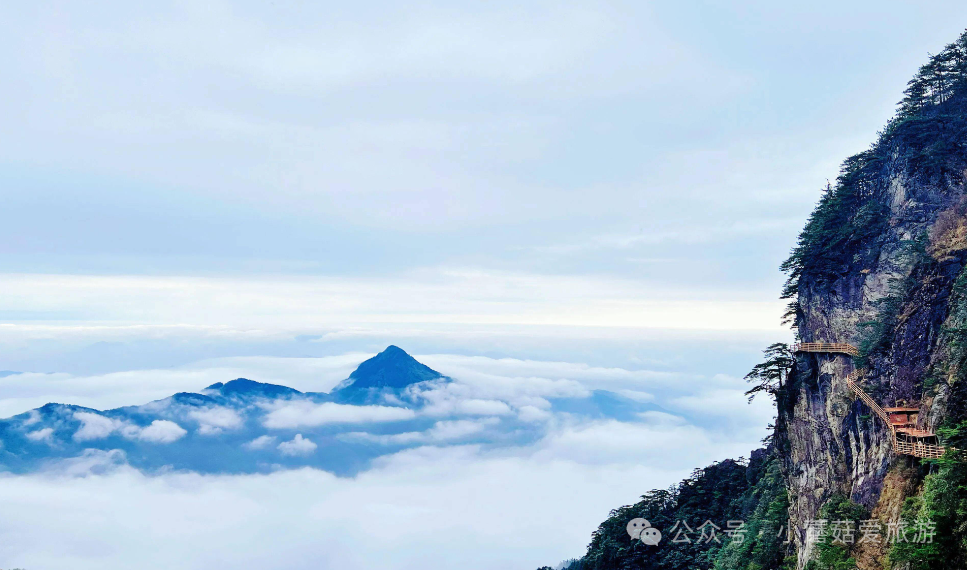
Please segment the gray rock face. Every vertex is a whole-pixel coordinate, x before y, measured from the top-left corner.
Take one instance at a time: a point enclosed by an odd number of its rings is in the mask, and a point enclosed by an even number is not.
[[[787,417],[786,432],[789,444],[786,460],[786,477],[790,495],[791,528],[795,529],[794,540],[798,549],[801,569],[813,554],[814,544],[808,541],[805,530],[809,521],[819,519],[819,509],[835,493],[846,494],[858,502],[872,508],[878,498],[890,459],[890,437],[887,428],[860,402],[855,400],[845,381],[845,376],[854,369],[847,356],[809,354],[801,358],[799,364],[802,377],[793,408]]]
[[[831,282],[818,280],[805,273],[799,287],[797,327],[803,341],[862,343],[863,324],[877,317],[884,299],[897,295],[901,298],[899,316],[886,332],[885,348],[870,356],[864,384],[869,394],[886,406],[903,399],[922,406],[926,427],[935,426],[945,414],[945,386],[941,385],[936,398],[924,398],[923,379],[931,364],[945,350],[941,332],[953,283],[964,262],[963,251],[939,261],[916,251],[911,242],[925,236],[941,212],[959,201],[964,192],[961,186],[948,183],[926,183],[908,178],[903,160],[895,159],[879,180],[873,196],[888,208],[889,218],[885,231],[869,246],[854,253],[850,271]],[[790,494],[790,514],[800,570],[815,552],[804,531],[808,521],[819,519],[819,509],[833,494],[843,494],[869,509],[875,517],[898,512],[906,492],[885,492],[884,485],[891,486],[889,474],[901,470],[909,473],[919,460],[893,454],[889,429],[846,387],[845,376],[854,370],[853,358],[840,354],[799,354],[786,402],[780,402],[778,425],[784,451],[784,470]],[[858,557],[859,568],[883,568],[882,553]]]

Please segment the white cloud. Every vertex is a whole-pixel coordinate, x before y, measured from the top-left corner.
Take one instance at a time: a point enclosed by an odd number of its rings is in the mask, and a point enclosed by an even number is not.
[[[649,412],[643,415],[644,422],[634,423],[605,420],[582,423],[569,423],[556,426],[537,445],[537,454],[589,464],[597,463],[621,465],[644,464],[705,465],[704,457],[715,455],[726,457],[747,456],[751,450],[760,445],[754,433],[714,433],[691,424],[679,417],[659,412]]]
[[[115,449],[111,450],[85,449],[80,456],[54,461],[45,469],[45,473],[54,476],[81,477],[114,473],[122,469],[128,468],[126,455],[123,450]]]
[[[494,417],[475,420],[438,421],[428,430],[424,432],[405,432],[397,434],[379,435],[362,432],[351,432],[340,436],[340,438],[349,441],[364,441],[388,445],[409,445],[421,443],[435,444],[456,441],[482,432],[488,427],[498,424],[500,420]]]
[[[0,476],[0,501],[4,506],[4,523],[0,527],[6,565],[28,568],[74,568],[81,570],[116,568],[206,570],[220,566],[251,570],[266,568],[305,569],[307,559],[317,568],[405,570],[409,568],[487,570],[499,568],[534,568],[580,554],[597,524],[616,506],[635,501],[644,488],[665,488],[688,472],[642,466],[613,469],[554,461],[533,461],[512,457],[482,457],[473,451],[459,448],[395,456],[357,478],[340,478],[321,471],[304,469],[249,476],[205,476],[194,474],[171,474],[149,477],[128,469],[110,469],[103,475],[64,477],[54,475]],[[71,474],[80,474],[86,465],[100,471],[113,462],[110,457],[91,457]],[[108,550],[91,546],[110,544]]]
[[[303,400],[304,401],[277,402],[272,410],[263,418],[263,426],[273,429],[292,429],[302,427],[312,427],[334,423],[359,423],[399,421],[415,418],[415,413],[410,409],[385,406],[357,406],[337,404],[330,402],[318,404]]]
[[[647,411],[636,414],[640,419],[645,421],[649,426],[664,426],[668,427],[685,426],[690,426],[689,422],[684,418],[676,415],[658,411]]]
[[[584,397],[589,395],[588,388],[580,381],[594,374],[595,369],[583,364],[559,362],[535,361],[526,361],[518,359],[496,359],[476,356],[448,355],[421,355],[417,358],[444,374],[458,380],[459,385],[450,388],[461,390],[464,396],[511,401],[519,397]]]
[[[262,435],[242,445],[247,449],[256,450],[264,449],[275,444],[278,437],[266,435]]]
[[[200,370],[135,370],[96,375],[75,375],[63,373],[24,373],[3,378],[8,397],[0,401],[0,417],[18,414],[52,401],[72,404],[97,409],[109,409],[122,406],[143,404],[153,400],[161,400],[181,391],[196,392],[216,381],[223,381],[229,378],[216,369]]]
[[[453,382],[434,382],[411,386],[407,389],[406,396],[411,401],[424,404],[421,414],[435,416],[458,415],[511,415],[513,411],[508,403],[499,399],[477,397],[478,395],[493,394],[494,390],[482,390],[473,384],[467,384],[463,378],[456,377]],[[507,390],[500,390],[504,397],[518,405],[525,404],[550,405],[542,398],[527,394],[526,384],[517,394]]]
[[[74,418],[82,423],[81,427],[74,433],[73,439],[79,442],[106,438],[114,432],[122,427],[122,422],[95,413],[87,412],[74,412]]]
[[[116,432],[128,439],[145,441],[155,443],[173,443],[188,433],[176,423],[168,420],[156,420],[146,427],[142,428],[129,422],[110,418],[91,412],[75,412],[73,417],[83,423],[73,436],[74,440],[80,442],[102,439]]]
[[[347,377],[356,366],[373,354],[360,352],[351,352],[335,356],[312,358],[244,357],[208,359],[169,369],[130,370],[96,375],[78,375],[63,373],[19,373],[2,378],[5,396],[0,402],[0,419],[40,407],[49,402],[62,402],[102,410],[162,400],[177,392],[200,392],[209,385],[241,377],[288,386],[304,391],[328,391],[339,381]],[[131,341],[142,334],[154,338],[168,334],[148,327],[128,328],[123,327],[106,334],[114,341]],[[55,327],[55,330],[35,331],[39,336],[84,334],[84,329],[68,330]],[[190,336],[198,331],[180,331],[176,333],[171,334]],[[28,421],[39,422],[40,416],[33,412]],[[0,325],[0,338],[11,330]],[[216,331],[209,330],[202,334],[206,337],[217,335]]]
[[[487,388],[482,377],[437,393],[438,402],[483,401],[488,411],[510,409],[520,418],[539,421],[548,434],[531,446],[496,448],[463,444],[505,420],[495,417],[442,419],[425,431],[386,435],[357,432],[344,437],[386,445],[423,445],[403,452],[378,458],[372,468],[348,479],[309,469],[248,476],[211,476],[176,474],[148,477],[118,465],[119,457],[101,454],[58,466],[70,475],[103,474],[70,479],[52,475],[3,478],[0,492],[8,526],[0,525],[0,542],[13,527],[29,530],[10,552],[9,562],[23,567],[47,567],[66,561],[82,569],[137,566],[146,570],[175,566],[193,570],[227,563],[239,568],[296,567],[308,558],[325,566],[353,570],[376,567],[398,570],[415,567],[485,570],[515,566],[536,567],[580,554],[597,524],[616,506],[633,502],[644,491],[673,484],[692,469],[729,456],[748,455],[763,434],[746,430],[722,433],[690,424],[686,417],[660,412],[644,412],[638,422],[588,421],[565,415],[548,416],[547,393],[587,394],[584,382],[594,375],[636,387],[654,380],[620,370],[586,372],[580,382],[570,378],[563,363],[549,363],[542,373],[515,374],[506,363],[481,362],[481,366],[508,366],[501,378],[564,378],[568,382],[525,382],[515,393],[512,381],[497,380],[495,388]],[[387,407],[336,407],[284,401],[271,404],[267,415],[286,409],[274,418],[283,426],[324,425],[333,421],[354,422],[383,415]],[[270,449],[282,454],[313,453],[317,444],[300,433],[287,441],[265,435],[244,444],[247,449]],[[82,549],[68,550],[59,543],[45,549],[50,536],[71,536],[88,544],[109,540],[117,547],[94,558]],[[731,386],[735,379],[720,377],[675,386],[685,394]],[[160,541],[168,545],[158,558],[142,562],[144,551]],[[109,520],[89,516],[106,508],[119,514]],[[373,521],[393,520],[392,529],[374,529]],[[38,504],[56,505],[42,518]],[[90,521],[79,529],[69,521]],[[548,521],[553,520],[553,533],[546,532]]]
[[[52,442],[54,429],[49,427],[48,427],[26,433],[25,436],[29,440],[37,442]]]
[[[129,320],[168,327],[169,334],[193,327],[211,331],[260,331],[264,334],[317,329],[320,322],[347,328],[366,326],[488,325],[664,328],[678,330],[754,330],[787,333],[779,324],[784,304],[761,291],[729,291],[651,286],[629,279],[597,276],[556,276],[437,266],[396,278],[285,277],[272,279],[208,277],[48,275],[17,275],[0,281],[0,309],[63,313],[115,314],[113,325]],[[106,326],[98,321],[58,327],[62,334],[70,329]],[[2,332],[29,331],[32,324],[17,324]],[[433,313],[426,313],[426,306],[438,307]]]
[[[553,416],[550,412],[534,406],[522,406],[518,412],[518,417],[521,421],[530,422],[538,422],[545,421],[551,418]]]
[[[366,432],[350,432],[336,436],[343,441],[356,442],[363,441],[361,442],[377,443],[383,445],[408,445],[420,443],[428,440],[424,432],[415,432],[404,432],[396,434],[391,434],[379,435]]]
[[[457,380],[456,384],[444,387],[462,398],[486,398],[503,400],[514,406],[537,405],[540,400],[548,398],[577,398],[588,397],[593,389],[606,389],[620,393],[627,391],[626,397],[646,402],[651,390],[680,388],[684,382],[700,382],[706,379],[695,375],[675,372],[592,366],[579,362],[536,360],[443,354],[418,355],[420,361]]]
[[[151,424],[140,431],[138,438],[144,441],[148,441],[154,443],[171,443],[181,438],[188,432],[176,423],[168,420],[154,420]]]
[[[184,367],[193,370],[203,370],[211,377],[218,376],[222,381],[241,377],[268,383],[284,385],[305,392],[328,392],[339,382],[345,379],[363,361],[371,357],[373,353],[352,351],[342,354],[309,358],[287,357],[253,356],[228,357],[203,360]]]
[[[452,382],[423,384],[403,397],[410,403],[426,404],[420,412],[394,406],[348,406],[331,403],[318,404],[305,400],[280,400],[263,405],[262,425],[274,429],[296,429],[335,424],[400,421],[412,419],[418,414],[439,418],[467,416],[512,416],[536,426],[553,421],[552,398],[586,398],[593,389],[610,389],[637,402],[653,402],[702,426],[745,433],[759,432],[771,419],[775,411],[766,399],[758,399],[750,408],[741,393],[747,388],[743,379],[723,374],[706,376],[589,366],[581,363],[441,355],[416,356],[453,378]],[[40,401],[60,400],[75,403],[73,397],[55,398],[51,394],[73,393],[81,401],[113,390],[130,393],[177,389],[159,369],[83,377],[59,374],[43,375],[13,375],[3,379],[12,394],[28,394]],[[171,406],[167,399],[148,405],[164,418],[186,426],[182,420],[198,424],[198,434],[213,435],[242,426],[242,412],[222,407]],[[307,384],[312,374],[328,370],[341,374],[366,357],[365,353],[323,358],[324,362],[315,364],[314,359],[251,359],[255,368],[280,374],[290,369]],[[92,441],[116,433],[133,440],[141,439],[141,427],[92,412],[80,412],[74,416],[81,424],[74,441]],[[235,369],[198,363],[168,373],[176,376],[186,371],[192,384],[202,384],[207,380],[224,379],[223,371],[245,372],[245,358],[234,363]],[[423,432],[387,436],[398,444],[412,444],[430,441]],[[32,412],[26,423],[39,421],[39,414]],[[325,382],[334,383],[335,374]],[[196,374],[212,375],[208,379]]]
[[[648,402],[652,402],[656,399],[654,395],[643,391],[625,389],[617,390],[617,393],[625,397],[643,403]]]
[[[500,5],[468,12],[436,10],[429,13],[387,8],[389,18],[370,20],[363,27],[353,18],[342,17],[336,22],[306,13],[305,17],[314,18],[316,33],[307,34],[296,25],[282,30],[271,24],[267,14],[247,9],[224,7],[167,11],[151,21],[119,30],[109,36],[128,51],[144,51],[177,61],[188,69],[227,70],[272,91],[324,92],[349,86],[416,76],[483,79],[514,84],[568,73],[572,57],[590,50],[615,29],[607,13],[589,7],[508,10]],[[217,42],[212,40],[210,29],[222,30]],[[250,43],[257,37],[261,49],[253,50]],[[502,39],[497,45],[492,39],[497,35]],[[656,64],[656,72],[666,69]]]
[[[467,399],[459,399],[448,394],[440,398],[435,398],[439,391],[431,391],[421,395],[431,402],[420,413],[432,416],[455,415],[509,415],[513,413],[510,407],[504,402],[497,400]]]
[[[196,432],[200,435],[209,436],[216,436],[222,434],[224,430],[221,428],[213,426],[206,424],[201,424]]]
[[[744,393],[748,386],[741,380],[733,379],[732,387],[710,388],[670,399],[668,405],[699,414],[707,418],[715,418],[735,424],[766,426],[775,415],[775,407],[770,398],[761,396],[755,399],[750,403]]]
[[[199,423],[199,433],[203,435],[216,435],[220,433],[224,430],[232,430],[240,428],[243,424],[243,418],[233,409],[221,406],[207,408],[195,409],[188,412],[188,417]]]
[[[457,408],[458,413],[462,413],[472,415],[508,415],[513,412],[506,403],[495,400],[490,400],[472,399],[459,402]]]
[[[499,423],[499,418],[488,418],[481,420],[470,420],[440,421],[435,423],[428,433],[431,440],[438,441],[447,441],[459,439],[482,432],[487,426],[491,426]]]
[[[302,436],[302,434],[296,434],[292,440],[280,443],[277,447],[281,454],[291,456],[308,455],[314,452],[317,448],[317,444],[310,440]]]

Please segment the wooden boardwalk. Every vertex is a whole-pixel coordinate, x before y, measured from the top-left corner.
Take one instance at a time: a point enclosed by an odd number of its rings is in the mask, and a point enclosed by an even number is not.
[[[809,342],[811,343],[798,343],[793,345],[793,352],[811,352],[834,353],[840,353],[847,354],[851,356],[858,356],[859,352],[857,348],[849,344],[842,343]]]
[[[917,429],[915,423],[909,419],[909,415],[916,415],[920,408],[899,408],[883,409],[857,382],[864,374],[864,370],[857,370],[846,376],[846,384],[890,429],[895,453],[923,458],[934,459],[941,457],[947,451],[944,446],[927,443],[922,440],[930,438],[935,440],[936,433]],[[858,357],[858,348],[844,343],[798,343],[793,346],[793,352],[814,352],[845,354]]]

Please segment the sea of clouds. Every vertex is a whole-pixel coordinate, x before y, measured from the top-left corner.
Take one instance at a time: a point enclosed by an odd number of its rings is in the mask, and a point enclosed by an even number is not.
[[[456,380],[427,396],[441,419],[424,431],[381,436],[366,431],[378,417],[339,417],[355,427],[345,436],[377,446],[398,443],[417,446],[382,456],[368,469],[349,479],[309,468],[254,475],[205,475],[189,472],[142,473],[128,466],[122,453],[92,452],[28,476],[1,476],[0,564],[30,568],[246,568],[445,569],[532,568],[581,554],[595,527],[612,508],[632,502],[645,491],[674,484],[694,468],[725,457],[747,456],[763,437],[774,410],[764,401],[748,404],[742,394],[744,382],[736,377],[597,367],[580,363],[440,354],[414,355],[421,361]],[[87,376],[64,374],[14,374],[0,380],[11,396],[0,401],[7,416],[49,401],[80,403],[98,408],[134,404],[238,376],[284,383],[303,390],[329,390],[370,354],[353,353],[323,358],[246,357],[209,360],[167,370],[139,370]],[[596,389],[609,389],[668,410],[645,412],[631,422],[554,413],[541,403],[546,397],[580,397]],[[510,411],[543,427],[542,437],[526,444],[464,444],[460,438],[486,429]],[[267,420],[287,424],[316,421],[331,410],[278,408],[268,411]],[[316,453],[311,440],[300,438],[268,442],[284,454]],[[156,438],[159,446],[175,435],[170,425],[150,426],[134,437]],[[231,417],[199,417],[200,425],[230,427]],[[83,426],[93,436],[122,427],[92,422]]]

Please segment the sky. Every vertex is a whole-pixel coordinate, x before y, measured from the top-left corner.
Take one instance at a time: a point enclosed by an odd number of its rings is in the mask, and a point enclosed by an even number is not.
[[[632,436],[637,425],[577,425],[503,458],[462,446],[432,447],[393,457],[357,481],[312,471],[241,477],[148,476],[120,466],[101,476],[80,470],[8,479],[0,492],[15,514],[0,526],[0,564],[44,568],[134,564],[159,539],[171,543],[169,554],[208,568],[202,544],[241,567],[299,568],[328,544],[329,567],[427,567],[426,552],[438,552],[438,567],[533,567],[580,554],[597,521],[650,488],[665,487],[698,466],[756,447],[770,411],[740,409],[743,376],[769,343],[793,337],[780,323],[781,264],[823,188],[846,156],[864,150],[891,116],[912,73],[967,26],[967,5],[956,2],[814,2],[804,5],[769,2],[227,2],[36,2],[0,6],[0,51],[4,62],[0,150],[0,369],[17,373],[1,379],[0,413],[11,416],[51,400],[103,407],[136,404],[239,376],[322,390],[388,344],[397,344],[432,366],[473,377],[499,365],[506,378],[538,376],[595,385],[581,370],[607,370],[632,378],[675,377],[680,391],[640,387],[668,406],[707,405],[711,394],[735,405],[732,446],[697,445],[689,466],[659,467],[665,456],[653,450],[615,449],[605,457],[561,451],[560,441],[583,442],[585,451]],[[467,501],[467,511],[490,530],[465,525],[445,505],[479,487],[477,469],[515,492]],[[333,530],[323,543],[314,534],[271,535],[281,521]],[[422,513],[428,486],[441,477],[452,487]],[[533,492],[547,482],[574,502],[568,518],[555,496]],[[524,514],[543,510],[562,527],[552,535]],[[71,538],[59,553],[40,552],[49,534]],[[684,424],[679,432],[699,441],[715,429]],[[356,509],[353,523],[323,513]],[[404,520],[406,527],[374,525],[379,517]],[[258,549],[235,547],[268,532]],[[304,501],[308,489],[324,489],[318,502]],[[82,499],[107,488],[105,503]],[[234,513],[208,521],[213,507]],[[381,544],[364,556],[356,544]],[[207,529],[193,534],[184,517]],[[60,520],[38,517],[54,508]],[[447,528],[474,529],[452,537]]]

